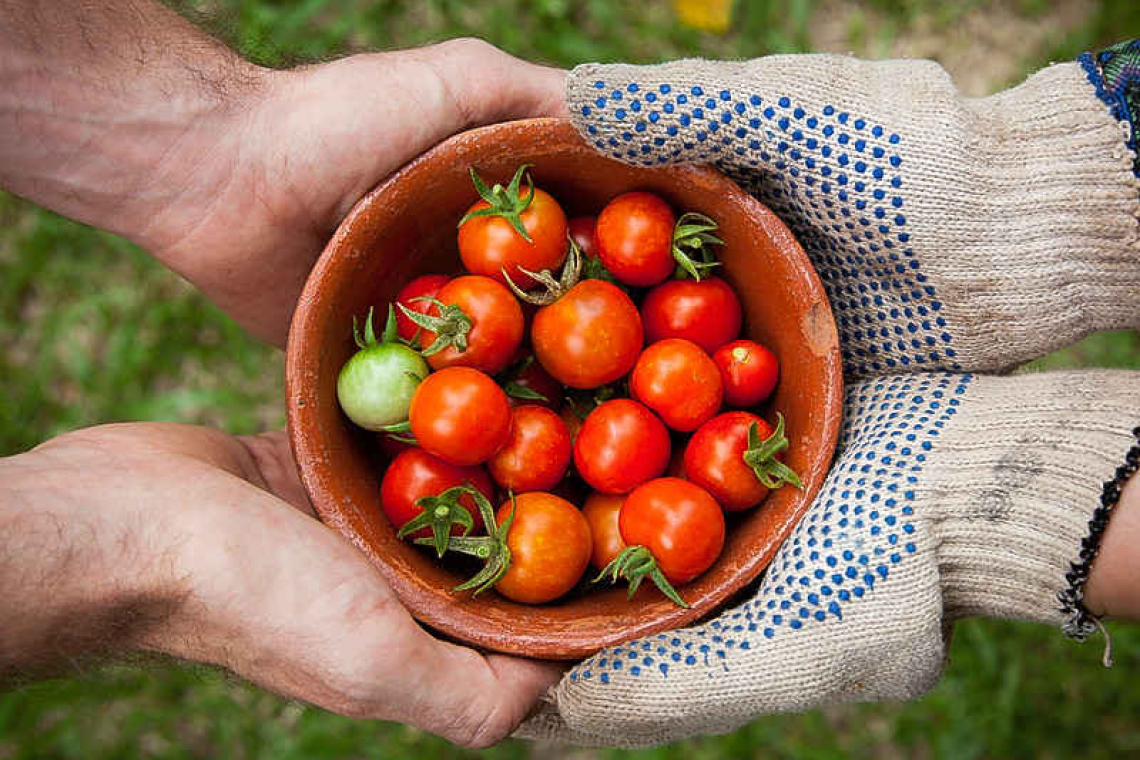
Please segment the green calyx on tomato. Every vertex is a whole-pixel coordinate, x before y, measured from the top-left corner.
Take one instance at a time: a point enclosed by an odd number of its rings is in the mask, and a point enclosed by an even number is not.
[[[431,345],[420,351],[425,358],[452,346],[459,352],[467,351],[468,337],[473,325],[472,319],[456,304],[446,304],[433,297],[424,297],[411,299],[415,301],[426,301],[435,305],[439,312],[438,316],[416,312],[400,304],[400,308],[406,317],[420,328],[434,333],[435,337]]]
[[[748,446],[742,456],[744,461],[752,470],[758,479],[766,488],[775,489],[787,483],[802,489],[802,482],[794,471],[776,458],[776,455],[786,450],[789,444],[784,432],[784,417],[777,411],[777,423],[771,435],[764,439],[760,438],[758,426],[754,421],[750,426],[748,432]]]
[[[629,582],[628,598],[632,598],[643,580],[648,577],[664,595],[680,607],[689,608],[689,604],[684,601],[662,573],[651,551],[645,546],[635,545],[624,548],[599,574],[593,581],[597,582],[609,575],[611,584],[623,578]]]
[[[583,258],[579,248],[572,238],[568,238],[569,249],[558,280],[548,269],[537,273],[518,266],[518,269],[541,285],[546,290],[533,293],[522,290],[513,281],[504,270],[507,285],[517,297],[527,303],[541,307],[551,305],[572,289],[582,279],[583,267]]]
[[[398,327],[393,306],[389,303],[387,321],[380,341],[377,341],[373,327],[373,309],[370,308],[365,321],[364,332],[362,337],[355,315],[353,319],[353,333],[354,341],[359,349],[367,349],[383,343],[393,343],[398,341]]]
[[[709,245],[724,245],[723,240],[711,233],[718,229],[717,223],[708,216],[695,212],[687,212],[679,217],[673,230],[672,254],[677,263],[676,278],[684,278],[686,275],[699,282],[703,275],[720,263],[716,258]],[[699,260],[693,260],[696,255]]]
[[[356,424],[368,430],[381,431],[406,422],[411,401],[416,389],[430,371],[422,356],[399,339],[394,309],[389,304],[387,324],[381,339],[377,340],[373,327],[373,310],[369,310],[362,335],[355,316],[353,320],[353,337],[359,349],[343,366],[337,380],[337,397],[343,411]]]
[[[425,496],[416,500],[415,504],[422,508],[422,512],[404,524],[397,533],[397,537],[401,539],[424,528],[430,528],[432,535],[430,539],[423,539],[435,547],[438,557],[442,557],[448,549],[452,538],[451,533],[452,525],[459,524],[462,528],[461,538],[466,536],[473,527],[474,521],[468,509],[458,502],[463,495],[470,495],[477,501],[486,498],[475,489],[467,485],[451,487],[435,496]]]
[[[469,170],[472,181],[480,197],[490,205],[488,207],[469,212],[459,221],[457,227],[461,226],[470,219],[489,216],[498,216],[506,220],[517,233],[528,242],[533,242],[531,237],[527,233],[520,215],[531,203],[535,195],[535,187],[526,171],[532,166],[524,163],[516,171],[506,189],[498,183],[489,188],[472,166]],[[520,197],[519,188],[525,176],[529,190],[526,197]]]
[[[476,595],[494,586],[505,575],[511,564],[511,552],[507,542],[507,537],[515,516],[515,499],[513,493],[510,494],[511,512],[501,525],[497,523],[493,508],[485,496],[474,489],[468,489],[468,493],[475,500],[487,532],[487,536],[458,536],[450,538],[449,549],[475,557],[485,562],[482,569],[471,578],[453,589],[454,592],[470,590]],[[417,538],[415,543],[423,545],[434,545],[433,538]]]

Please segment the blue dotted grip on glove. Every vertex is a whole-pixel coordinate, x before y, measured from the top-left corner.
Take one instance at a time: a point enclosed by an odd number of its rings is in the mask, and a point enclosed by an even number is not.
[[[826,104],[815,114],[786,96],[767,100],[756,94],[739,94],[723,88],[712,94],[697,85],[682,91],[668,83],[646,88],[636,82],[615,90],[599,79],[592,86],[599,92],[592,105],[581,106],[586,131],[598,149],[618,159],[647,166],[683,161],[713,162],[786,221],[811,258],[828,291],[836,316],[848,372],[858,376],[899,369],[961,369],[935,290],[921,270],[906,227],[904,162],[899,150],[903,137],[884,126]],[[656,124],[652,141],[642,136]]]
[[[888,580],[892,569],[917,551],[918,529],[913,520],[915,488],[929,453],[936,447],[938,436],[959,407],[959,399],[973,379],[971,375],[925,374],[895,376],[867,382],[848,391],[846,426],[838,448],[843,453],[816,501],[770,564],[756,597],[703,626],[659,635],[608,650],[582,663],[569,675],[572,681],[595,679],[606,685],[614,672],[623,670],[634,676],[656,671],[667,678],[671,666],[706,667],[718,661],[728,669],[732,650],[750,650],[753,645],[833,619],[843,621],[844,607],[873,593],[877,584]]]

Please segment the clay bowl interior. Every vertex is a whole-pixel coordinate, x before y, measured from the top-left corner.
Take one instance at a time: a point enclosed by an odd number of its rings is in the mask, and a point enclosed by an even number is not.
[[[707,615],[761,572],[819,489],[831,459],[840,419],[842,381],[836,329],[822,285],[790,232],[772,213],[715,170],[699,167],[635,168],[604,158],[583,142],[567,120],[536,119],[482,128],[453,137],[404,168],[357,203],[329,243],[307,282],[293,318],[287,353],[287,386],[290,435],[303,482],[321,519],[363,551],[417,619],[444,635],[486,649],[550,659],[578,659],[609,645],[687,624]],[[803,477],[803,490],[786,487],[773,492],[761,507],[732,518],[723,555],[706,574],[679,589],[692,609],[679,608],[648,587],[629,602],[624,588],[610,587],[542,606],[517,605],[489,591],[475,598],[450,591],[466,577],[440,564],[426,551],[399,539],[379,506],[380,463],[373,436],[354,427],[339,410],[334,387],[341,366],[353,352],[352,319],[389,302],[403,284],[419,274],[459,272],[455,224],[476,197],[467,172],[472,165],[486,181],[506,183],[520,163],[533,163],[532,178],[562,203],[570,216],[597,212],[613,195],[638,188],[660,194],[678,211],[700,211],[718,220],[723,240],[721,274],[738,290],[745,310],[745,333],[774,350],[782,365],[777,394],[762,410],[773,423],[775,409],[784,413],[791,444],[784,460]]]

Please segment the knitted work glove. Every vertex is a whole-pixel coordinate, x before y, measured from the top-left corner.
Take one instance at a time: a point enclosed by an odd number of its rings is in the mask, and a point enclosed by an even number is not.
[[[584,137],[603,152],[633,164],[713,163],[759,197],[792,228],[824,280],[836,318],[849,376],[933,369],[977,371],[1004,369],[1071,343],[1092,331],[1140,325],[1140,246],[1137,235],[1138,193],[1124,97],[1105,83],[1092,59],[1048,67],[1015,89],[982,99],[961,98],[943,68],[930,61],[867,62],[834,55],[791,55],[733,63],[686,60],[656,66],[588,65],[575,68],[568,82],[568,104]]]
[[[704,624],[607,649],[576,666],[557,686],[546,709],[524,726],[522,735],[580,743],[630,747],[661,744],[692,735],[729,731],[763,715],[843,702],[913,698],[932,688],[941,673],[952,621],[970,614],[1062,623],[1058,594],[1066,590],[1070,561],[1083,562],[1082,542],[1090,533],[1090,514],[1134,439],[1129,429],[1140,421],[1140,373],[1101,370],[1002,377],[921,373],[868,379],[849,388],[838,457],[816,501],[781,548],[753,597]]]
[[[577,665],[555,690],[548,708],[523,727],[521,734],[587,744],[646,746],[697,734],[731,730],[761,715],[848,701],[914,697],[935,685],[954,619],[973,614],[1062,623],[1072,635],[1087,635],[1092,624],[1081,606],[1081,589],[1108,511],[1093,509],[1116,494],[1105,482],[1135,472],[1136,449],[1122,469],[1140,406],[1140,375],[1099,371],[999,378],[952,374],[879,375],[887,371],[1004,369],[1098,330],[1140,324],[1137,184],[1130,121],[1140,110],[1134,46],[1044,70],[1016,89],[980,101],[958,97],[944,71],[930,62],[867,63],[835,56],[782,56],[741,63],[685,61],[653,67],[583,66],[571,74],[567,96],[581,133],[601,150],[632,163],[712,162],[754,192],[789,223],[823,277],[837,318],[849,379],[867,378],[848,389],[844,428],[835,465],[812,507],[780,551],[751,598],[705,624],[611,648]]]

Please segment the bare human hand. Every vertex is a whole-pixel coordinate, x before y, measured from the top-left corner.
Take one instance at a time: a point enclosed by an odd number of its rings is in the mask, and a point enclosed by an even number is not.
[[[159,3],[119,1],[78,6],[61,0],[16,0],[0,8],[0,186],[75,219],[125,235],[185,277],[253,334],[282,346],[293,307],[310,268],[341,218],[364,193],[405,163],[452,134],[477,125],[525,117],[564,114],[564,72],[520,61],[479,40],[463,39],[407,51],[360,55],[281,72],[252,65]]]
[[[207,428],[154,423],[105,426],[66,434],[24,454],[0,460],[0,529],[6,537],[0,557],[0,576],[7,590],[0,601],[4,633],[0,638],[0,680],[50,673],[75,658],[114,656],[126,650],[153,651],[220,665],[273,691],[353,717],[392,720],[415,725],[462,745],[484,747],[508,735],[562,672],[558,665],[474,651],[438,640],[418,626],[360,552],[313,518],[283,433],[235,438]]]

